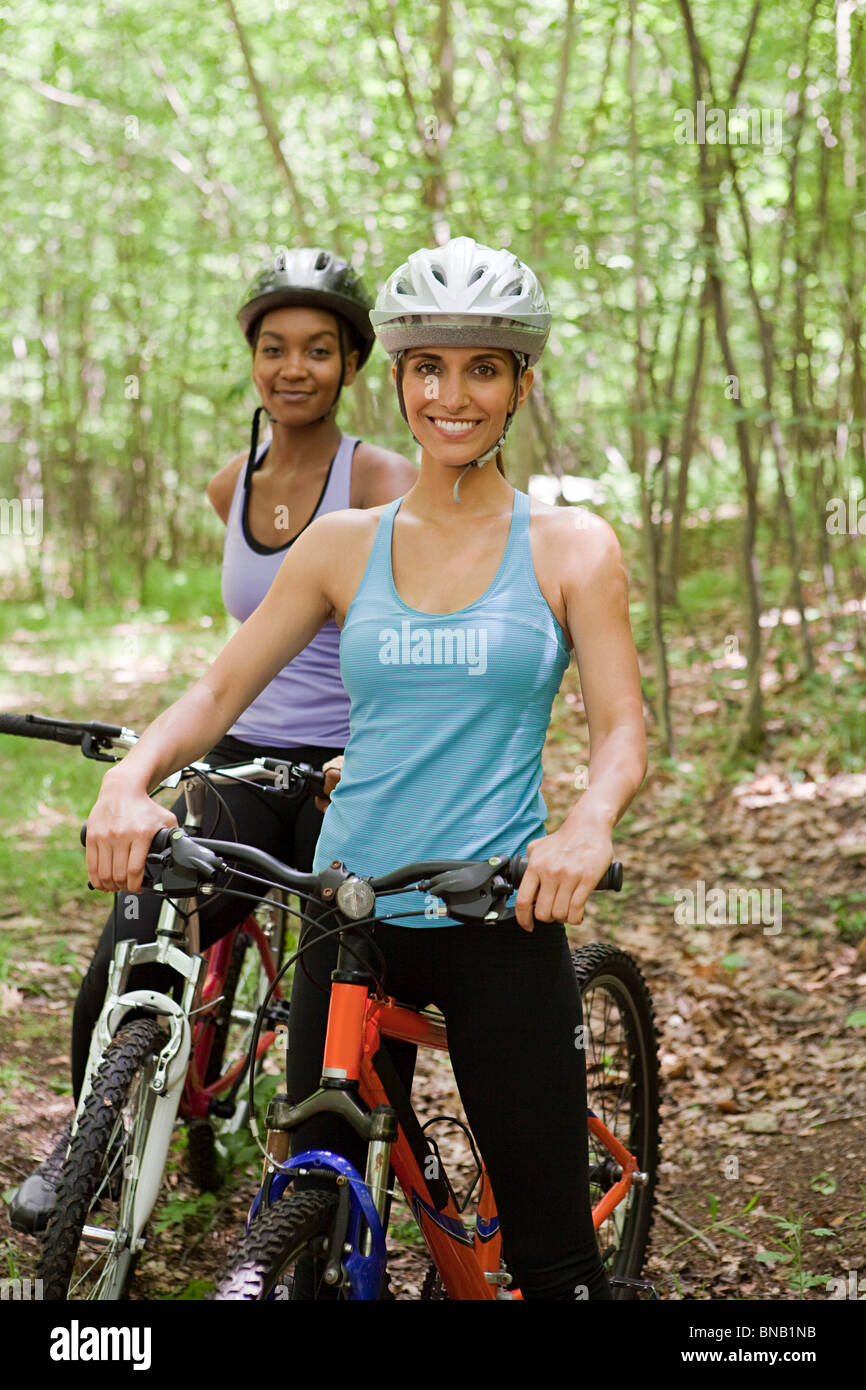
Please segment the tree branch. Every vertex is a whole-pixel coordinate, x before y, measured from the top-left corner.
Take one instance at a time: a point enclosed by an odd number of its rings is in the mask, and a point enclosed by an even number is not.
[[[233,0],[225,0],[231,21],[238,38],[248,79],[254,96],[258,112],[278,168],[286,182],[299,226],[305,240],[309,243],[313,238],[296,181],[283,151],[274,119],[254,69],[247,39],[236,12]]]

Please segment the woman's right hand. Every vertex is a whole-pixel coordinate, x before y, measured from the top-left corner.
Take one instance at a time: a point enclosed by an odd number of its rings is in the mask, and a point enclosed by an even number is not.
[[[157,830],[178,825],[176,815],[154,802],[141,787],[123,780],[117,770],[108,771],[103,779],[101,790],[88,819],[86,848],[88,877],[93,888],[109,892],[125,890],[135,892],[140,891],[146,857]]]
[[[324,812],[330,803],[330,794],[336,786],[340,779],[344,756],[341,754],[323,764],[321,769],[325,774],[325,781],[322,795],[314,797],[316,808]]]

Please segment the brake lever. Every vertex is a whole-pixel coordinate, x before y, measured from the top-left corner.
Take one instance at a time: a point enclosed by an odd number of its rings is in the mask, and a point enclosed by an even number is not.
[[[81,750],[84,757],[97,761],[102,761],[114,764],[120,760],[116,757],[107,753],[103,750],[110,747],[110,743],[89,731],[84,731],[81,738]]]
[[[468,923],[500,921],[506,910],[507,898],[512,890],[511,885],[496,872],[510,862],[505,856],[494,856],[487,860],[456,870],[447,870],[418,885],[434,896],[443,898],[449,914],[459,921]]]
[[[178,869],[173,862],[171,848],[158,853],[147,855],[142,888],[150,887],[155,891],[169,896],[173,895],[192,896],[200,890],[201,882],[199,876]]]
[[[214,880],[219,870],[225,867],[222,860],[210,850],[198,844],[179,826],[168,831],[169,844],[164,850],[148,857],[148,862],[154,858],[162,870],[160,890],[165,893],[195,894],[202,889],[202,880],[209,882]]]

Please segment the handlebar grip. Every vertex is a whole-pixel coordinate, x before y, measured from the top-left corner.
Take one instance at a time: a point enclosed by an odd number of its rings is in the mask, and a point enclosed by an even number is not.
[[[613,861],[593,891],[621,891],[623,880],[623,870],[622,863],[618,861]],[[528,866],[528,856],[522,855],[516,855],[511,860],[508,867],[508,876],[515,888],[518,888]]]
[[[174,826],[161,828],[154,837],[150,848],[149,853],[157,854],[163,851],[167,848],[170,836],[178,827]],[[86,842],[88,822],[86,821],[81,825],[80,836],[80,841],[82,846],[86,847]]]
[[[623,867],[621,861],[613,861],[608,868],[594,891],[610,891],[617,892],[621,891],[623,883]]]
[[[298,782],[308,794],[318,790],[323,792],[326,774],[323,770],[314,768],[311,764],[301,762],[291,766]],[[290,786],[287,790],[294,790]]]
[[[73,746],[79,746],[81,742],[81,733],[71,729],[49,723],[39,723],[32,721],[30,715],[0,714],[0,733],[41,740],[56,741]]]

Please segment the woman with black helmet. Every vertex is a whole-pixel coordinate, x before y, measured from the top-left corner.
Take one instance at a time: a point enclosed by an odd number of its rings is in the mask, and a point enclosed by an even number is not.
[[[335,418],[340,393],[367,361],[375,340],[369,320],[370,301],[361,280],[344,259],[318,247],[283,250],[263,266],[249,288],[238,317],[252,352],[252,378],[262,402],[254,414],[250,449],[220,470],[208,485],[208,497],[226,527],[222,577],[223,600],[233,617],[244,621],[262,601],[290,547],[315,518],[343,508],[371,508],[403,494],[415,482],[416,470],[401,456],[341,433]],[[216,766],[266,756],[320,766],[341,754],[348,737],[349,701],[339,675],[339,631],[331,621],[278,673],[206,756]],[[302,800],[267,798],[250,785],[219,789],[245,840],[306,869],[310,866],[323,815],[310,797]],[[113,911],[79,991],[73,1018],[72,1053],[73,1090],[77,1100],[85,1073],[91,1033],[102,1004],[115,941],[129,936],[145,942],[153,937],[161,903],[151,894],[144,894],[134,910]],[[12,1197],[9,1220],[20,1231],[36,1233],[46,1226],[68,1142],[68,1125],[49,1154]],[[200,913],[202,947],[208,946],[246,917],[250,904],[221,895],[204,903]],[[233,839],[232,822],[210,792],[203,820],[203,833]],[[130,987],[161,989],[162,969],[138,969]],[[259,443],[261,413],[270,420],[270,437]],[[181,817],[185,803],[181,797],[173,811]]]
[[[612,829],[642,782],[647,760],[639,670],[629,624],[626,579],[618,542],[605,522],[534,502],[486,464],[500,450],[509,424],[531,388],[533,366],[546,342],[551,316],[537,279],[515,256],[460,237],[443,246],[416,252],[388,279],[373,316],[377,334],[392,357],[401,406],[422,452],[419,479],[408,495],[371,511],[346,511],[317,520],[287,560],[265,600],[197,685],[157,719],[127,759],[106,774],[89,822],[87,861],[91,883],[107,891],[137,887],[152,837],[171,817],[148,798],[146,789],[221,733],[280,666],[332,618],[341,626],[341,668],[352,703],[352,734],[316,849],[315,870],[337,855],[356,872],[373,875],[419,859],[529,855],[513,922],[479,929],[420,912],[415,894],[389,899],[390,920],[375,924],[388,992],[408,1003],[438,1005],[446,1018],[451,1058],[466,1112],[492,1180],[510,1265],[526,1299],[610,1298],[590,1216],[580,1002],[563,925],[581,922],[586,898],[612,859]],[[577,659],[590,733],[589,785],[557,831],[545,836],[541,754],[552,702],[572,651]],[[334,948],[314,934],[306,973],[295,974],[290,1022],[288,1091],[295,1103],[318,1086]],[[358,1164],[356,1136],[332,1116],[318,1116],[293,1134],[293,1147],[335,1148]]]

